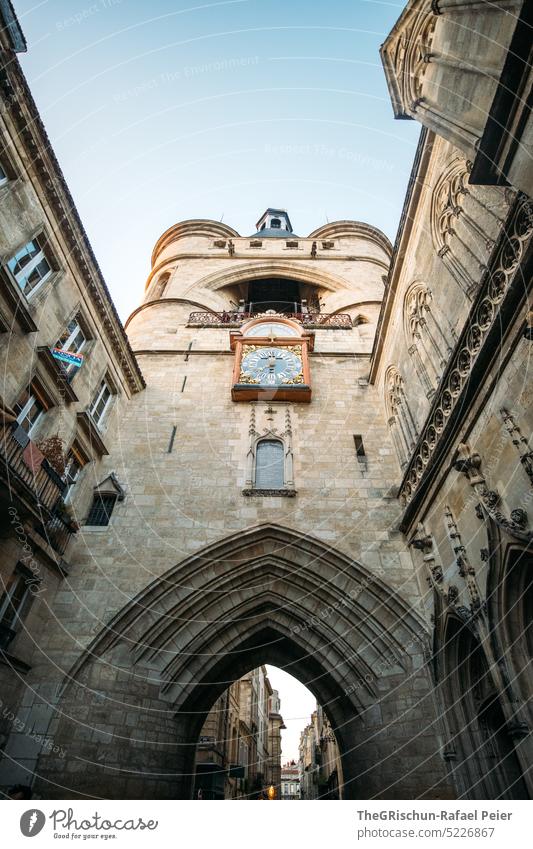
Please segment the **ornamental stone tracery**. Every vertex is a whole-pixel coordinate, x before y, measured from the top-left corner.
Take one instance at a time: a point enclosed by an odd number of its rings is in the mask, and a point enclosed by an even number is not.
[[[474,307],[472,318],[463,331],[458,344],[447,368],[446,373],[433,400],[430,414],[412,455],[400,489],[400,496],[404,506],[410,503],[425,473],[428,463],[438,444],[461,394],[468,385],[473,368],[489,332],[498,319],[500,307],[507,293],[533,232],[533,207],[530,199],[521,196],[516,203],[490,268],[486,270]]]

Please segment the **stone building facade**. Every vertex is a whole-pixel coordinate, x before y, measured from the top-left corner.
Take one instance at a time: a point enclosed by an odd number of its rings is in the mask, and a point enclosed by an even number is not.
[[[300,800],[300,777],[298,764],[294,761],[284,764],[281,770],[281,793],[280,797],[282,801],[289,801]]]
[[[1,695],[0,738],[4,757],[0,761],[0,785],[29,780],[41,750],[55,750],[48,728],[58,703],[57,687],[49,677],[40,639],[50,620],[72,604],[68,577],[76,561],[72,541],[92,505],[97,487],[111,499],[122,497],[122,490],[102,461],[116,443],[116,426],[122,406],[145,386],[141,375],[14,53],[25,49],[24,38],[9,4],[2,4],[0,19],[0,364],[2,375],[0,394],[0,688]],[[82,355],[82,367],[55,359],[53,348],[65,349]]]
[[[279,694],[274,688],[269,696],[268,711],[268,745],[269,759],[267,767],[266,780],[266,788],[273,787],[275,792],[275,798],[282,798],[281,784],[282,732],[286,727],[281,714],[281,706]]]
[[[527,181],[528,117],[517,102],[501,104],[502,74],[528,80],[521,36],[527,4],[501,2],[493,12],[468,1],[411,2],[381,51],[396,113],[424,123],[395,246],[374,226],[354,221],[334,222],[297,237],[286,211],[269,208],[250,237],[214,220],[188,220],[170,227],[156,243],[143,302],[126,323],[129,348],[70,203],[47,232],[51,245],[50,272],[34,296],[46,292],[46,323],[33,331],[31,305],[2,306],[23,322],[14,339],[33,353],[49,393],[54,372],[47,354],[83,302],[100,355],[88,351],[63,413],[71,441],[76,420],[99,455],[70,493],[73,522],[82,525],[61,555],[70,566],[47,584],[47,605],[19,611],[21,626],[2,655],[6,675],[24,684],[9,684],[11,719],[1,769],[26,773],[45,797],[191,798],[197,742],[212,707],[232,683],[267,663],[283,667],[314,692],[340,752],[343,798],[523,798],[531,795],[531,576],[531,392],[527,369],[533,216]],[[9,145],[28,143],[22,162],[37,170],[47,163],[53,179],[18,184],[6,173],[3,271],[17,296],[24,270],[9,264],[27,238],[39,237],[39,204],[50,216],[67,193],[44,137],[36,139],[38,156],[14,122],[32,103],[13,55],[22,45],[14,23],[4,47],[3,96],[2,129]],[[493,64],[486,91],[460,54],[449,57],[449,28],[461,14],[478,34],[476,68]],[[13,436],[18,392],[29,380],[6,336],[5,446]],[[485,124],[461,111],[441,80],[459,72],[464,102],[483,88]],[[500,7],[514,19],[497,57],[488,46]],[[28,205],[28,233],[14,234],[15,202]],[[28,750],[28,728],[41,716],[44,741]],[[92,396],[107,376],[117,391],[113,408],[108,395]],[[516,121],[521,129],[523,146],[508,143]],[[20,557],[9,533],[11,571]],[[101,408],[110,414],[105,435],[98,419]],[[496,147],[495,169],[483,167]],[[454,39],[456,51],[468,49],[465,40]]]
[[[321,705],[317,704],[316,709],[311,716],[309,724],[303,729],[300,739],[298,768],[300,799],[340,800],[344,798],[343,791],[342,760],[336,738],[326,713]]]

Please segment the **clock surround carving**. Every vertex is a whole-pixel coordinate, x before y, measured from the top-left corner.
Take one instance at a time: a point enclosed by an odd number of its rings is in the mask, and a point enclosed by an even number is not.
[[[274,313],[257,317],[244,325],[241,332],[231,332],[230,337],[231,348],[235,351],[235,358],[232,385],[232,399],[236,401],[271,400],[309,402],[311,398],[310,372],[308,354],[313,348],[314,334],[305,331],[299,322]],[[265,335],[260,334],[260,326],[265,325]],[[276,336],[270,329],[276,326]],[[279,333],[282,328],[286,328],[286,333]]]

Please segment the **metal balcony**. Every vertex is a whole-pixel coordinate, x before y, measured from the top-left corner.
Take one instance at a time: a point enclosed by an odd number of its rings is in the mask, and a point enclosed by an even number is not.
[[[201,327],[234,328],[239,328],[244,323],[254,318],[263,317],[255,313],[232,311],[234,312],[192,312],[189,317],[188,326]],[[351,316],[347,314],[307,313],[290,313],[276,313],[272,318],[281,317],[296,320],[306,328],[313,329],[349,329],[353,327]]]
[[[5,486],[11,503],[16,504],[24,518],[29,514],[36,520],[32,528],[51,545],[57,553],[62,554],[75,530],[62,512],[63,504],[62,497],[66,489],[65,483],[45,458],[35,471],[28,462],[27,451],[30,441],[25,431],[18,424],[0,424],[0,476]]]

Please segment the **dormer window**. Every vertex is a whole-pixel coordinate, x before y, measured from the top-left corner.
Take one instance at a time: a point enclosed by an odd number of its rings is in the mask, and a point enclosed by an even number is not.
[[[277,218],[272,218],[271,221],[271,225],[272,229],[281,229],[281,220]]]

